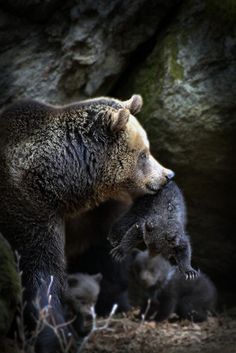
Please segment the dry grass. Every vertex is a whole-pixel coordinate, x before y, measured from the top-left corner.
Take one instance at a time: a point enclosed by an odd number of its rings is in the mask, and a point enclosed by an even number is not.
[[[166,322],[161,323],[141,321],[137,319],[137,311],[133,310],[126,315],[111,315],[109,319],[96,319],[96,324],[93,330],[78,349],[70,351],[76,353],[80,352],[87,353],[156,353],[236,353],[236,321],[228,317],[222,316],[215,318],[211,317],[205,322],[197,324],[186,321],[172,323]],[[13,341],[5,341],[5,350],[0,350],[1,353],[26,353],[22,350],[17,350]]]
[[[153,352],[164,353],[183,353],[187,352],[216,353],[220,352],[229,353],[236,353],[236,321],[226,317],[210,318],[205,322],[200,324],[196,324],[186,321],[171,323],[167,322],[157,323],[153,321],[149,322],[141,322],[136,319],[133,310],[127,317],[117,317],[113,320],[109,331],[95,332],[86,345],[84,352],[101,353],[129,353],[133,352],[138,353],[149,353]]]

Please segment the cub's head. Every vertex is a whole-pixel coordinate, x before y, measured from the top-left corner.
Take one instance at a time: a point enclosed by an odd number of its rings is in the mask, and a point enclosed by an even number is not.
[[[175,249],[179,244],[181,240],[184,236],[184,229],[182,224],[174,219],[167,220],[163,217],[157,215],[154,220],[149,221],[145,221],[144,242],[150,254],[154,256],[158,254],[162,254],[166,259],[173,255]]]
[[[110,196],[116,197],[118,194],[127,193],[133,197],[148,194],[156,193],[159,188],[168,182],[174,175],[172,171],[162,166],[152,155],[150,151],[150,146],[146,132],[140,124],[134,115],[138,113],[141,109],[143,104],[141,96],[137,95],[133,95],[128,101],[116,101],[117,105],[109,107],[105,118],[105,122],[107,126],[109,135],[109,140],[107,152],[107,159],[104,166],[103,173],[103,190],[105,190],[104,183],[109,191]],[[111,195],[112,190],[114,195]]]
[[[141,286],[147,289],[156,285],[160,286],[163,284],[171,270],[171,266],[163,257],[159,255],[154,257],[150,257],[148,251],[141,251],[137,249],[134,249],[132,254],[133,258],[131,269],[131,273],[137,283]]]
[[[95,306],[100,290],[100,283],[103,276],[99,273],[95,275],[91,275],[79,273],[75,274],[68,275],[68,287],[67,291],[65,295],[65,300],[68,305],[75,314],[81,313],[85,319],[91,317],[91,307]]]

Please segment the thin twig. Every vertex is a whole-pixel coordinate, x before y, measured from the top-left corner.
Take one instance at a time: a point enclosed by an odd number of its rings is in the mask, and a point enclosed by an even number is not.
[[[147,305],[145,311],[141,316],[141,321],[140,325],[143,325],[146,319],[146,317],[150,308],[151,304],[151,299],[149,298],[147,302]]]
[[[114,304],[110,313],[103,326],[97,326],[96,314],[94,308],[94,306],[91,307],[91,313],[93,321],[92,325],[92,329],[89,333],[83,340],[78,349],[76,353],[81,353],[88,341],[94,333],[103,330],[107,330],[109,329],[109,325],[118,307],[118,305],[116,304]]]

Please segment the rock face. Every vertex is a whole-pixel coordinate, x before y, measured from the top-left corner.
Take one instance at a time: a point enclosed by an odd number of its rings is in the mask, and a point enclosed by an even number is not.
[[[236,102],[235,98],[236,88],[236,30],[235,25],[236,13],[226,7],[234,2],[227,1],[218,8],[216,1],[186,1],[168,27],[157,36],[155,48],[146,61],[136,66],[126,84],[125,95],[131,92],[138,92],[144,96],[144,107],[139,116],[148,131],[151,138],[151,145],[157,157],[167,166],[176,171],[176,180],[183,189],[185,194],[189,212],[189,230],[191,235],[194,252],[194,259],[198,266],[207,272],[225,288],[232,283],[230,278],[235,275],[235,237],[236,215],[235,210],[236,188],[235,184],[236,178]],[[121,91],[125,82],[120,82],[121,89],[117,89],[118,95]]]
[[[8,331],[12,322],[20,295],[21,290],[19,277],[16,268],[14,257],[10,246],[3,236],[0,234],[0,289],[0,337],[5,335]]]
[[[143,43],[153,36],[158,28],[161,21],[168,13],[173,6],[180,2],[179,0],[119,0],[103,1],[83,0],[79,1],[73,0],[64,1],[60,0],[45,0],[40,2],[36,0],[12,0],[3,2],[0,0],[0,40],[1,44],[0,53],[0,85],[2,89],[0,100],[1,106],[15,99],[26,97],[31,97],[53,103],[61,104],[81,98],[101,94],[107,94],[126,66],[131,54]]]

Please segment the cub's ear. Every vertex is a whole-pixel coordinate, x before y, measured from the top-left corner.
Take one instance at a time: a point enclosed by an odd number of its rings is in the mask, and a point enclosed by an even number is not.
[[[94,280],[95,280],[99,285],[101,281],[103,277],[104,276],[100,273],[96,273],[98,274],[93,275]]]
[[[109,119],[109,127],[110,131],[114,133],[124,130],[128,121],[130,114],[129,110],[125,109],[118,109],[120,110],[111,113]]]
[[[143,100],[141,96],[139,95],[134,95],[128,100],[123,102],[124,106],[130,111],[132,115],[139,113],[143,105]]]

